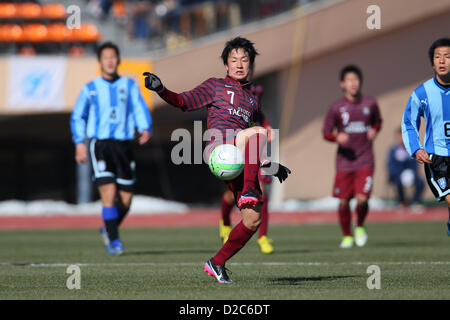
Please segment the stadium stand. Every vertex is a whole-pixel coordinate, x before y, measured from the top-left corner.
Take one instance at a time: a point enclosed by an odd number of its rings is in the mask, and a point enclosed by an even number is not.
[[[101,37],[96,25],[89,23],[82,23],[80,29],[72,29],[67,26],[66,21],[67,15],[65,6],[60,3],[48,3],[8,1],[2,1],[0,4],[0,54],[12,53],[21,55],[40,54],[78,54],[92,48],[93,50]]]

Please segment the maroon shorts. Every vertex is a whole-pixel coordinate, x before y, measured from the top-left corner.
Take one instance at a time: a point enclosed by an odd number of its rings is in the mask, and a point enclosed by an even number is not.
[[[366,167],[353,171],[347,172],[341,171],[337,171],[334,184],[333,191],[333,197],[344,199],[349,199],[353,197],[357,194],[361,194],[369,197],[371,193],[373,185],[373,179],[374,167]]]

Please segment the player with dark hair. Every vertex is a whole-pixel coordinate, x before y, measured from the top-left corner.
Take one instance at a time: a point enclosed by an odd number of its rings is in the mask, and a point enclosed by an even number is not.
[[[258,180],[258,172],[261,167],[271,167],[271,173],[277,177],[282,183],[291,171],[280,164],[271,162],[267,158],[265,150],[267,138],[267,130],[259,126],[251,126],[255,116],[261,110],[258,100],[250,91],[248,78],[256,57],[257,53],[252,42],[244,38],[238,37],[227,42],[221,56],[227,72],[226,78],[210,78],[194,89],[178,94],[171,91],[165,87],[157,76],[148,72],[144,73],[146,87],[150,90],[156,91],[166,102],[185,111],[193,111],[204,107],[208,108],[207,123],[208,129],[216,131],[212,138],[206,145],[204,154],[207,158],[217,146],[225,143],[232,144],[239,148],[243,154],[245,159],[243,174],[233,180],[227,182],[229,189],[233,192],[236,203],[242,214],[242,220],[232,230],[227,241],[222,247],[217,254],[205,263],[204,271],[216,278],[219,283],[232,283],[226,272],[225,263],[245,245],[259,227],[261,220],[259,209],[257,205],[260,200],[261,193]]]
[[[117,65],[121,64],[120,63],[120,51],[118,47],[115,43],[108,41],[103,43],[97,48],[96,53],[98,61],[100,61],[100,60],[102,56],[102,52],[106,49],[111,49],[115,52],[117,59]]]
[[[333,196],[340,199],[338,214],[343,236],[340,246],[342,248],[351,248],[355,242],[357,246],[365,246],[368,236],[363,224],[369,210],[368,201],[372,190],[374,166],[373,141],[381,128],[381,118],[378,106],[375,99],[361,94],[362,72],[357,66],[350,65],[343,68],[340,73],[340,86],[344,92],[344,97],[332,104],[325,118],[323,129],[323,137],[327,140],[338,144],[336,163],[336,173],[333,191]],[[355,237],[352,236],[351,227],[351,215],[349,203],[354,196],[357,200],[356,212],[357,216],[357,225],[355,231]]]
[[[416,88],[410,97],[402,119],[402,135],[405,146],[409,154],[416,159],[418,163],[423,164],[428,184],[431,190],[438,201],[446,201],[449,212],[449,219],[447,223],[447,233],[450,237],[450,118],[450,38],[442,38],[433,42],[429,49],[429,57],[434,74],[432,78],[426,81]],[[426,125],[424,141],[425,145],[420,144],[419,132],[421,117],[425,118]]]
[[[262,253],[269,254],[273,252],[272,239],[267,237],[268,225],[268,195],[267,195],[269,186],[272,181],[271,176],[263,174],[261,169],[259,173],[260,188],[262,192],[261,201],[261,223],[258,230],[258,238],[257,242]],[[233,194],[230,190],[226,190],[222,196],[221,203],[221,218],[219,222],[219,235],[224,244],[227,240],[232,229],[230,216],[235,203],[235,200]],[[262,111],[260,111],[257,117],[258,122],[268,131],[268,141],[271,141],[272,133],[272,127]],[[250,89],[253,94],[257,97],[260,103],[263,92],[263,88],[261,85],[251,84]]]
[[[352,73],[356,75],[358,77],[360,85],[361,86],[363,82],[363,77],[362,72],[359,67],[358,67],[354,65],[348,65],[344,67],[343,67],[340,72],[340,78],[341,84],[345,79],[345,78],[348,73]]]
[[[107,253],[114,255],[123,254],[124,248],[120,238],[118,228],[130,209],[135,181],[135,162],[133,157],[131,141],[134,137],[136,128],[140,132],[139,144],[143,145],[149,141],[152,131],[152,120],[148,108],[143,99],[135,82],[130,78],[119,76],[117,70],[120,60],[119,48],[113,43],[107,42],[99,47],[97,54],[101,72],[101,76],[83,86],[72,112],[70,125],[76,149],[75,160],[79,163],[87,162],[88,155],[88,147],[85,143],[86,136],[89,140],[89,157],[92,165],[94,177],[102,202],[102,216],[105,225],[100,229]]]

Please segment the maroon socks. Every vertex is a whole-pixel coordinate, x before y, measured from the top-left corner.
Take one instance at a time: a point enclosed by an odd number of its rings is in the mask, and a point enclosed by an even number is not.
[[[365,203],[361,205],[357,205],[356,209],[357,217],[357,225],[358,227],[363,226],[364,222],[368,212],[368,204],[366,201]]]
[[[216,265],[224,265],[226,261],[239,251],[248,241],[256,231],[254,231],[244,226],[242,219],[232,230],[229,236],[228,240],[222,247],[219,251],[212,259],[212,263]]]
[[[344,236],[351,236],[351,216],[350,209],[349,205],[344,205],[340,204],[338,210],[339,221],[341,226],[342,232]]]

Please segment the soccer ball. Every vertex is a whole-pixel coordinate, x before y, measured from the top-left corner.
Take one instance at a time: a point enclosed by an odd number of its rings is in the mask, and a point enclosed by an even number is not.
[[[209,158],[209,167],[212,173],[217,177],[222,180],[231,180],[237,177],[242,173],[244,166],[244,158],[242,153],[236,146],[229,144],[223,144],[216,147],[212,153]]]

